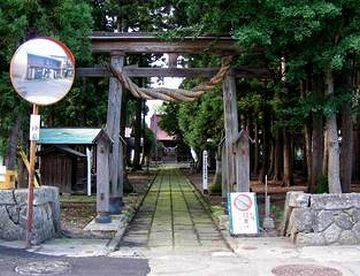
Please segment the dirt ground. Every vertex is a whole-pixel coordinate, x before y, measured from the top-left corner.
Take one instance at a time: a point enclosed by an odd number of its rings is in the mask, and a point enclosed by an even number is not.
[[[306,187],[302,181],[299,181],[299,184],[294,186],[288,187],[282,187],[280,183],[274,183],[272,182],[268,183],[268,194],[270,197],[271,206],[270,208],[271,212],[270,216],[273,218],[276,230],[278,230],[280,226],[282,220],[284,207],[285,202],[286,192],[291,191],[306,191]],[[257,202],[258,206],[260,222],[260,226],[262,225],[262,221],[265,215],[265,186],[257,181],[251,181],[251,190],[256,193]],[[185,173],[194,185],[202,192],[202,175],[199,173],[191,173],[185,170]],[[222,199],[221,195],[207,194],[209,195],[205,195],[212,206],[223,206]],[[208,177],[210,185],[213,178],[215,174],[210,172]]]
[[[89,196],[83,195],[61,195],[61,219],[62,231],[64,235],[73,236],[80,236],[84,234],[82,229],[91,221],[96,217],[96,195]],[[132,193],[124,196],[124,202],[125,206],[135,196],[137,196],[146,192],[149,184],[154,176],[154,172],[146,173],[142,171],[137,172],[128,172],[128,179],[134,189]]]
[[[63,234],[70,236],[81,236],[86,234],[82,230],[96,215],[96,198],[94,195],[90,197],[83,195],[68,195],[66,196],[61,196],[61,219]],[[306,190],[306,186],[297,185],[288,188],[279,186],[279,183],[272,183],[270,182],[268,186],[268,193],[271,197],[271,215],[274,220],[276,229],[280,225],[282,218],[283,211],[286,192],[292,190]],[[135,196],[146,193],[149,184],[154,176],[154,172],[146,173],[142,171],[138,172],[132,172],[128,171],[128,177],[129,181],[134,189],[134,192],[124,197],[125,206]],[[260,224],[265,213],[265,195],[264,185],[252,180],[251,185],[252,191],[256,192],[259,210]],[[202,177],[200,173],[192,173],[188,170],[183,171],[188,177],[197,187],[201,192],[202,188]],[[213,206],[222,206],[222,200],[221,195],[208,194],[206,196],[209,202]],[[209,173],[209,184],[213,178],[213,173]]]
[[[83,196],[61,196],[61,220],[63,233],[71,236],[84,234],[82,230],[96,215],[96,196],[87,197],[86,195]],[[306,182],[299,180],[295,186],[287,187],[283,187],[278,183],[269,182],[268,187],[268,193],[271,199],[271,216],[275,223],[275,228],[278,229],[282,220],[286,192],[291,191],[306,191]],[[124,196],[124,201],[125,205],[135,197],[146,192],[149,185],[154,176],[155,172],[151,170],[149,174],[145,172],[142,171],[138,172],[128,172],[128,179],[134,189],[134,192]],[[260,220],[260,225],[262,225],[262,220],[265,214],[265,186],[257,181],[251,181],[251,190],[256,193]],[[191,181],[201,192],[202,188],[202,177],[200,173],[191,173],[190,170],[184,170],[185,173]],[[222,206],[222,199],[221,195],[208,194],[206,196],[210,204],[216,208]],[[353,185],[353,191],[357,192],[360,191],[360,185]],[[214,174],[210,172],[208,178],[210,184]]]

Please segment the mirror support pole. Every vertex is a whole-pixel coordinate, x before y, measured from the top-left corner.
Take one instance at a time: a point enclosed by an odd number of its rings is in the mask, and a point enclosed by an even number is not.
[[[27,219],[26,240],[26,247],[29,248],[31,247],[31,237],[33,221],[33,209],[34,187],[34,177],[35,163],[36,141],[31,139],[30,144],[30,155],[29,153],[30,163],[29,174],[28,183],[27,208]],[[34,104],[33,105],[33,110],[32,114],[34,115],[38,115],[39,111],[38,105]]]

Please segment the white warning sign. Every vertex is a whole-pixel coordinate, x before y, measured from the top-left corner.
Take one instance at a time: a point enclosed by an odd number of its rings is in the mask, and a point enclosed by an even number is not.
[[[259,222],[258,211],[255,193],[229,193],[228,196],[229,223],[229,227],[231,235],[244,234],[257,234],[259,231]]]

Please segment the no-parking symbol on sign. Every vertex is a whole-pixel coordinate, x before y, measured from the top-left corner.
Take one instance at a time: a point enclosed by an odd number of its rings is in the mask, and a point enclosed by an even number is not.
[[[258,212],[255,193],[229,193],[228,196],[229,220],[229,224],[230,233],[234,235],[239,234],[258,234],[259,230]]]

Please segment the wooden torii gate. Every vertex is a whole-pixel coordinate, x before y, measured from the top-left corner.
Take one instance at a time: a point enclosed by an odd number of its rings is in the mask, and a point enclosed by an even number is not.
[[[90,36],[93,53],[108,53],[111,58],[111,65],[117,70],[121,71],[129,77],[202,77],[209,78],[216,74],[219,68],[176,68],[176,57],[181,54],[199,54],[204,52],[220,56],[238,55],[241,50],[230,36],[205,36],[193,38],[189,37],[176,42],[162,41],[152,33],[121,33],[95,32]],[[235,79],[249,77],[266,78],[268,73],[265,69],[242,68],[229,70],[223,82],[224,125],[225,131],[223,162],[223,198],[226,198],[227,192],[234,190],[233,186],[237,183],[235,191],[249,191],[249,140],[244,138],[238,127],[238,121]],[[111,213],[120,213],[122,204],[124,171],[123,150],[120,134],[121,111],[123,88],[121,84],[106,67],[97,66],[92,68],[77,68],[76,73],[78,77],[109,77],[109,89],[106,133],[113,141],[113,146],[108,158],[109,166],[109,182],[97,178],[98,186],[110,185],[110,189],[101,189],[106,192],[97,195],[97,212],[103,216]],[[129,53],[169,54],[169,68],[142,68],[131,66],[124,66],[124,56]],[[102,176],[104,174],[96,174]]]

